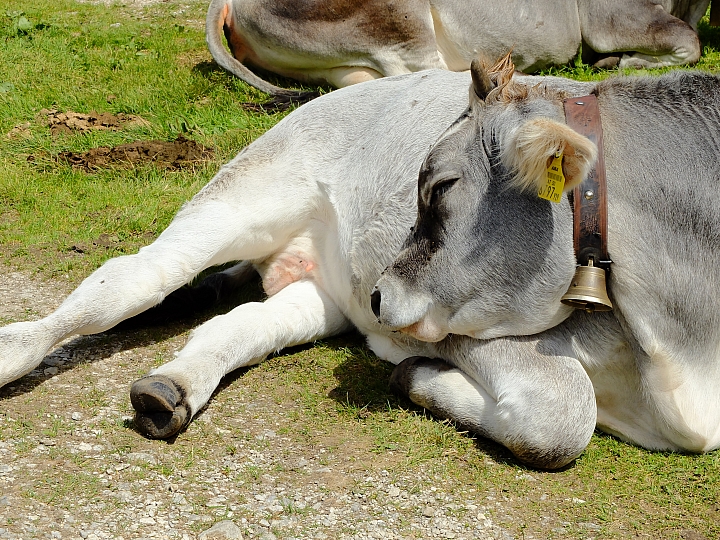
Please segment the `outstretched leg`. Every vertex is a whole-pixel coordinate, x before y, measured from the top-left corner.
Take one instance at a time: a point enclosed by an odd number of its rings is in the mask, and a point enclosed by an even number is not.
[[[136,412],[135,424],[143,433],[152,438],[167,438],[177,433],[208,400],[224,375],[238,368],[259,363],[271,353],[286,347],[309,342],[339,333],[350,328],[350,324],[334,302],[313,281],[303,280],[291,284],[264,302],[253,302],[241,305],[225,315],[217,316],[194,330],[188,343],[174,360],[158,368],[133,384],[131,392],[131,400]]]
[[[519,338],[498,339],[484,342],[462,337],[451,337],[438,345],[438,354],[450,361],[420,357],[408,358],[395,368],[391,380],[393,389],[442,418],[448,418],[480,435],[490,438],[510,449],[518,459],[531,466],[544,469],[555,469],[566,465],[578,456],[588,444],[596,423],[596,410],[593,386],[578,360],[549,352],[541,354],[537,339]]]
[[[254,266],[250,261],[242,261],[229,268],[210,274],[197,284],[184,286],[174,291],[164,299],[162,303],[118,324],[115,329],[126,331],[131,329],[162,325],[188,319],[195,316],[216,306],[224,299],[230,298],[237,290],[258,274]]]
[[[54,344],[72,335],[102,332],[129,318],[158,304],[170,293],[188,282],[204,269],[230,261],[263,259],[285,244],[308,223],[316,191],[312,183],[294,179],[282,167],[269,164],[254,166],[244,158],[225,167],[208,186],[180,211],[171,224],[154,243],[141,249],[137,254],[111,259],[82,282],[54,313],[38,321],[15,323],[0,329],[0,386],[26,374],[38,365]]]

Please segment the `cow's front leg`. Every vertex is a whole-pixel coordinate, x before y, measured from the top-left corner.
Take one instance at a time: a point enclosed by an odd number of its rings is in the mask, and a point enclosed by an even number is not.
[[[151,438],[168,438],[175,434],[190,421],[193,415],[207,403],[223,376],[238,368],[259,363],[272,353],[286,347],[309,342],[339,333],[349,328],[350,324],[334,302],[313,281],[303,280],[289,285],[264,302],[254,302],[243,304],[225,315],[217,316],[194,330],[187,344],[172,361],[154,370],[147,376],[135,382],[131,390],[131,401],[136,411],[135,424],[142,433]]]
[[[408,358],[395,368],[391,380],[392,388],[442,418],[448,418],[480,435],[490,438],[510,449],[519,460],[533,467],[544,469],[555,469],[568,464],[585,449],[594,430],[597,417],[593,387],[581,364],[575,359],[552,353],[552,347],[540,345],[537,339],[517,338],[500,339],[484,342],[456,336],[438,344],[438,354],[449,359],[453,365],[443,360],[420,357]]]

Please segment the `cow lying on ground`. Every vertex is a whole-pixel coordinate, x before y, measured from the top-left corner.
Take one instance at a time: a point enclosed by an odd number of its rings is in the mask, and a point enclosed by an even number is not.
[[[219,287],[245,276],[249,261],[260,271],[269,299],[259,303],[246,303],[199,326],[175,358],[136,382],[131,390],[136,426],[149,437],[165,438],[177,434],[206,403],[226,373],[263,361],[270,352],[358,327],[379,357],[396,364],[392,384],[418,403],[508,447],[520,459],[534,467],[555,468],[567,464],[584,450],[596,425],[624,439],[654,449],[707,451],[720,445],[719,289],[714,258],[720,243],[720,196],[715,188],[720,174],[720,79],[708,75],[676,73],[657,79],[620,78],[596,84],[522,76],[507,84],[510,66],[490,75],[501,84],[466,101],[471,76],[439,70],[386,79],[333,92],[298,109],[241,152],[183,208],[156,241],[133,255],[111,259],[86,279],[55,312],[38,321],[15,323],[0,329],[0,385],[34,369],[58,340],[74,335],[101,332],[157,304],[204,269],[230,261],[246,261],[209,281]],[[603,119],[610,206],[611,295],[616,308],[610,315],[574,312],[559,302],[573,275],[572,214],[565,198],[559,205],[535,197],[531,172],[561,149],[569,187],[584,176],[594,160],[594,145],[564,125],[561,98],[592,93],[598,94]],[[430,147],[441,137],[422,167],[418,192],[417,174]],[[489,80],[477,69],[474,79]]]
[[[301,101],[317,95],[278,88],[252,73],[245,64],[309,83],[326,83],[339,88],[363,81],[433,68],[461,71],[469,69],[471,61],[479,56],[498,58],[511,50],[517,69],[530,73],[550,65],[566,64],[576,56],[581,45],[587,61],[595,62],[601,53],[600,65],[608,67],[619,63],[621,67],[657,67],[694,63],[700,58],[701,48],[696,31],[698,22],[707,10],[710,0],[488,0],[408,0],[401,2],[390,0],[307,0],[212,0],[206,19],[207,44],[217,63],[249,84],[275,97],[277,102],[292,100]],[[228,53],[222,42],[223,29],[232,54]]]

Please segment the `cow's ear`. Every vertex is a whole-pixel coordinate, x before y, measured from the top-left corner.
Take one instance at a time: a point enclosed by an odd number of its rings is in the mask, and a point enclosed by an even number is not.
[[[514,173],[514,185],[522,190],[540,190],[546,182],[548,168],[558,153],[562,154],[562,167],[565,178],[564,191],[569,191],[581,183],[589,173],[597,158],[597,146],[587,138],[579,134],[563,123],[545,118],[536,118],[526,122],[516,131],[505,146],[502,158],[505,166]]]

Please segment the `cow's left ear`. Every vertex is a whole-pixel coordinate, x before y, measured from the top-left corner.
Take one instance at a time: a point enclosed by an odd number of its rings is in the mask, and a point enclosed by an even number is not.
[[[528,121],[517,130],[505,146],[502,159],[505,166],[515,174],[513,184],[521,190],[540,190],[546,182],[547,170],[557,152],[562,153],[562,166],[565,179],[564,191],[569,191],[581,183],[589,173],[597,158],[597,146],[587,138],[579,134],[564,124],[547,118],[537,118]]]

